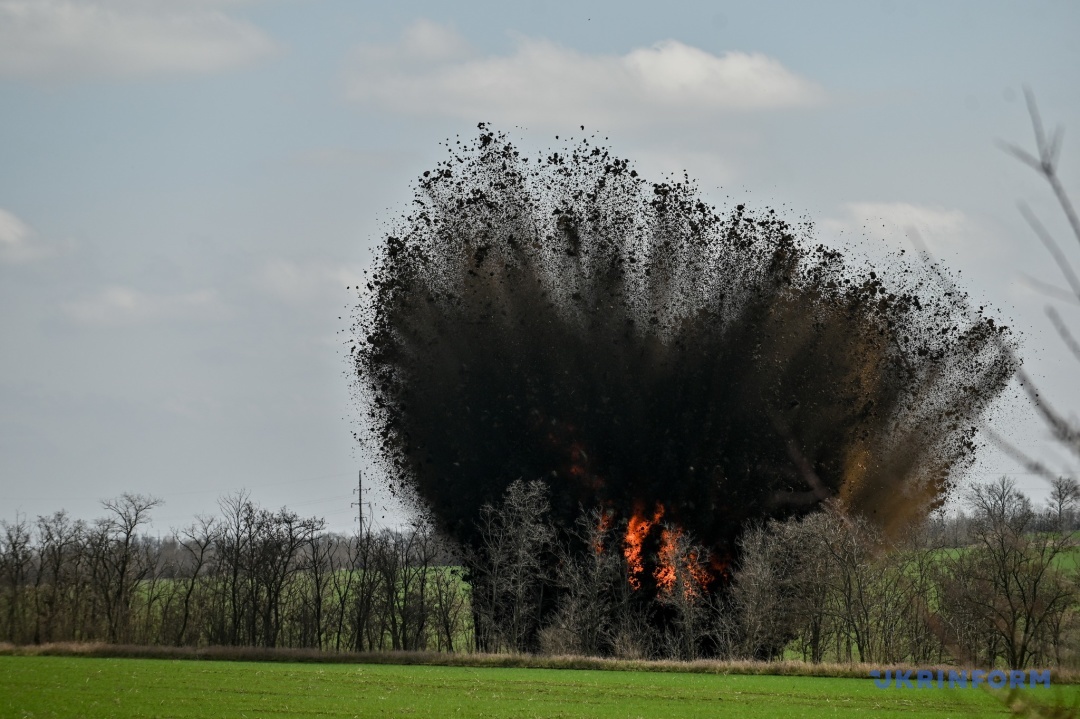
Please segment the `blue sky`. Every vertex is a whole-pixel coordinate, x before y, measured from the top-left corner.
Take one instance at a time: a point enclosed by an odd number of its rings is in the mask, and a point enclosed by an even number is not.
[[[910,246],[904,234],[914,227],[972,295],[1021,331],[1026,365],[1063,407],[1080,408],[1076,368],[1043,315],[1048,300],[1025,277],[1060,282],[1054,266],[1015,210],[1024,199],[1067,242],[1063,221],[1036,175],[994,147],[996,139],[1032,143],[1021,87],[1030,84],[1047,119],[1067,126],[1061,172],[1066,187],[1080,194],[1079,5],[1071,2],[443,3],[367,4],[318,0],[0,0],[0,413],[0,518],[66,508],[76,516],[95,517],[99,499],[130,490],[163,497],[156,524],[162,532],[214,507],[219,494],[245,487],[263,504],[325,516],[333,528],[349,528],[355,471],[366,459],[350,438],[354,420],[343,347],[354,285],[382,231],[411,200],[411,180],[441,157],[439,142],[489,120],[528,147],[546,146],[584,124],[650,177],[685,169],[713,202],[767,204],[815,221],[819,240],[869,256]],[[1005,398],[993,425],[1039,456],[1073,470],[1022,400]],[[1022,470],[995,451],[981,457],[978,476]],[[388,523],[402,515],[374,482],[368,497]],[[1059,304],[1067,322],[1079,327],[1077,308]],[[1044,490],[1033,478],[1016,475],[1034,495]]]

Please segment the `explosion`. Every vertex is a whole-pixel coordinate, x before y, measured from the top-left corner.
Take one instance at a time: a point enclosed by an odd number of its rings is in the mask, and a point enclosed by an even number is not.
[[[632,583],[662,592],[672,573],[664,557],[684,531],[712,555],[694,559],[696,581],[707,584],[733,558],[741,530],[750,521],[806,513],[830,498],[874,521],[886,531],[898,529],[938,505],[974,457],[977,421],[1014,372],[1006,329],[981,313],[968,312],[967,298],[939,285],[933,273],[896,259],[886,268],[855,267],[836,251],[814,243],[810,223],[789,223],[771,209],[721,211],[703,201],[687,177],[650,185],[625,161],[586,139],[543,156],[526,157],[507,138],[482,125],[475,143],[449,145],[451,157],[420,178],[412,210],[384,240],[354,318],[355,391],[366,412],[367,430],[391,483],[429,512],[437,526],[467,545],[475,542],[477,513],[517,478],[543,479],[550,488],[553,518],[569,528],[583,510],[600,506],[626,528],[622,544]]]

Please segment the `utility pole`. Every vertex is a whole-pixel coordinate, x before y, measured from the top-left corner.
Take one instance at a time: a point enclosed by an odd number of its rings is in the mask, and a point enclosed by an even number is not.
[[[364,503],[362,493],[363,489],[362,480],[362,470],[358,471],[358,483],[357,487],[354,491],[357,496],[357,501],[350,504],[351,507],[356,507],[358,511],[357,519],[360,525],[360,531],[362,535],[364,531],[364,515],[363,508],[366,504],[369,510],[369,515],[372,511],[372,504],[369,502]]]
[[[351,506],[358,508],[358,514],[357,518],[359,522],[361,533],[363,533],[363,508],[362,485],[362,470],[358,470],[358,485],[356,489],[357,497],[357,501],[352,503]]]

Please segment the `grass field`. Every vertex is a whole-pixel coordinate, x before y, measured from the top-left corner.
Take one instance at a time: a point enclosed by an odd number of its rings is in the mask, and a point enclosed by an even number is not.
[[[846,716],[887,717],[979,717],[1011,715],[995,697],[981,690],[878,690],[869,679],[664,673],[655,672],[335,664],[304,664],[33,656],[0,656],[0,716],[25,718],[230,717],[444,717],[823,717]],[[1080,695],[1080,686],[1028,690],[1044,701],[1073,703]]]

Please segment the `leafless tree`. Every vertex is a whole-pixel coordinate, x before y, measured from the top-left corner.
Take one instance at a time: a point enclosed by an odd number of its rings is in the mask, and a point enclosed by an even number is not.
[[[37,607],[33,642],[37,643],[73,639],[73,617],[78,615],[81,593],[77,589],[81,553],[80,546],[85,528],[83,521],[72,521],[65,512],[59,511],[49,516],[38,517],[37,530],[39,541],[37,590],[34,595]]]
[[[484,504],[478,523],[481,546],[467,557],[472,594],[477,649],[488,651],[527,651],[534,648],[540,624],[544,590],[551,578],[545,575],[549,565],[546,555],[552,551],[555,534],[548,517],[549,503],[547,486],[540,480],[525,481],[519,479],[510,484],[500,505]]]
[[[467,637],[469,632],[468,617],[468,598],[467,587],[463,580],[461,566],[445,565],[433,567],[431,589],[433,596],[433,619],[438,651],[454,652],[463,648],[460,644],[462,637]]]
[[[945,549],[945,528],[939,515],[928,519],[925,523],[911,527],[878,555],[876,564],[879,569],[877,616],[880,645],[878,656],[882,662],[923,664],[946,661],[946,648],[941,639],[940,624],[936,609],[940,601],[937,569]]]
[[[305,647],[324,648],[325,632],[325,618],[330,597],[331,579],[338,569],[335,559],[338,538],[328,533],[313,531],[306,538],[304,544],[301,571],[305,576],[300,592],[299,613],[298,621],[300,632],[299,645]]]
[[[769,660],[780,656],[788,642],[798,638],[805,657],[814,663],[822,661],[832,633],[827,601],[831,569],[816,516],[812,515],[804,520],[774,521],[748,528],[740,541],[741,562],[734,575],[733,599],[742,629],[742,653],[753,658]]]
[[[1053,627],[1076,602],[1076,588],[1055,566],[1057,557],[1069,546],[1068,537],[1060,532],[1037,532],[1037,517],[1028,499],[1017,491],[1013,480],[1003,477],[990,485],[972,485],[967,499],[973,512],[973,546],[952,554],[945,562],[944,610],[958,616],[955,627],[964,627],[969,636],[954,636],[955,641],[992,666],[998,657],[1010,668],[1022,669],[1028,666],[1040,650],[1040,644],[1052,642]]]
[[[554,584],[560,591],[557,608],[540,637],[541,649],[548,654],[604,655],[610,653],[616,626],[616,605],[619,585],[627,581],[619,545],[613,531],[611,514],[599,508],[581,514],[575,527],[555,548],[558,558]]]
[[[708,591],[709,576],[706,564],[708,550],[695,542],[691,536],[677,527],[668,525],[662,529],[660,552],[657,574],[658,588],[657,603],[669,611],[672,619],[665,633],[666,654],[672,658],[689,661],[699,659],[705,651],[714,655],[725,651],[729,633],[726,626],[727,610],[720,596]]]
[[[418,650],[427,648],[432,599],[430,584],[437,550],[437,545],[433,531],[424,524],[416,524],[410,530],[403,532],[386,531],[380,534],[374,566],[380,577],[383,591],[382,614],[386,622],[392,650]]]
[[[129,623],[132,600],[139,582],[151,570],[138,552],[139,528],[151,521],[150,512],[162,504],[161,500],[138,494],[126,493],[117,498],[102,501],[102,506],[109,514],[99,522],[101,549],[99,568],[103,582],[102,591],[108,627],[108,640],[112,642],[128,640]]]
[[[1075,510],[1080,498],[1080,482],[1071,477],[1057,476],[1051,482],[1051,492],[1049,496],[1051,515],[1054,525],[1052,530],[1063,532],[1071,530],[1075,525]]]
[[[424,524],[407,531],[363,532],[348,538],[327,533],[322,519],[302,517],[286,509],[270,511],[256,505],[244,491],[222,498],[220,517],[198,517],[191,525],[162,539],[144,534],[155,499],[129,494],[103,503],[109,513],[90,524],[71,520],[62,511],[31,524],[22,516],[0,523],[0,642],[96,641],[183,645],[279,646],[360,650],[389,648],[457,650],[469,631],[467,586],[460,580],[460,567],[445,565],[450,555],[439,538]]]
[[[27,639],[25,635],[27,604],[26,590],[33,567],[33,557],[30,525],[25,515],[17,515],[14,522],[0,521],[2,532],[0,539],[0,579],[2,579],[6,606],[6,634],[12,641],[23,642]]]
[[[382,636],[382,627],[376,628],[376,617],[381,589],[381,580],[376,568],[376,554],[379,548],[376,538],[371,532],[362,530],[355,535],[350,542],[348,572],[342,587],[343,593],[339,596],[346,597],[349,606],[348,619],[351,637],[350,646],[355,651],[362,651],[366,649],[381,648]]]
[[[175,635],[174,643],[177,647],[193,641],[187,633],[192,612],[193,597],[198,586],[205,581],[203,574],[208,565],[213,546],[219,541],[220,529],[218,519],[208,516],[200,516],[181,534],[179,545],[188,556],[188,563],[177,579],[183,592],[183,596],[180,623]]]

